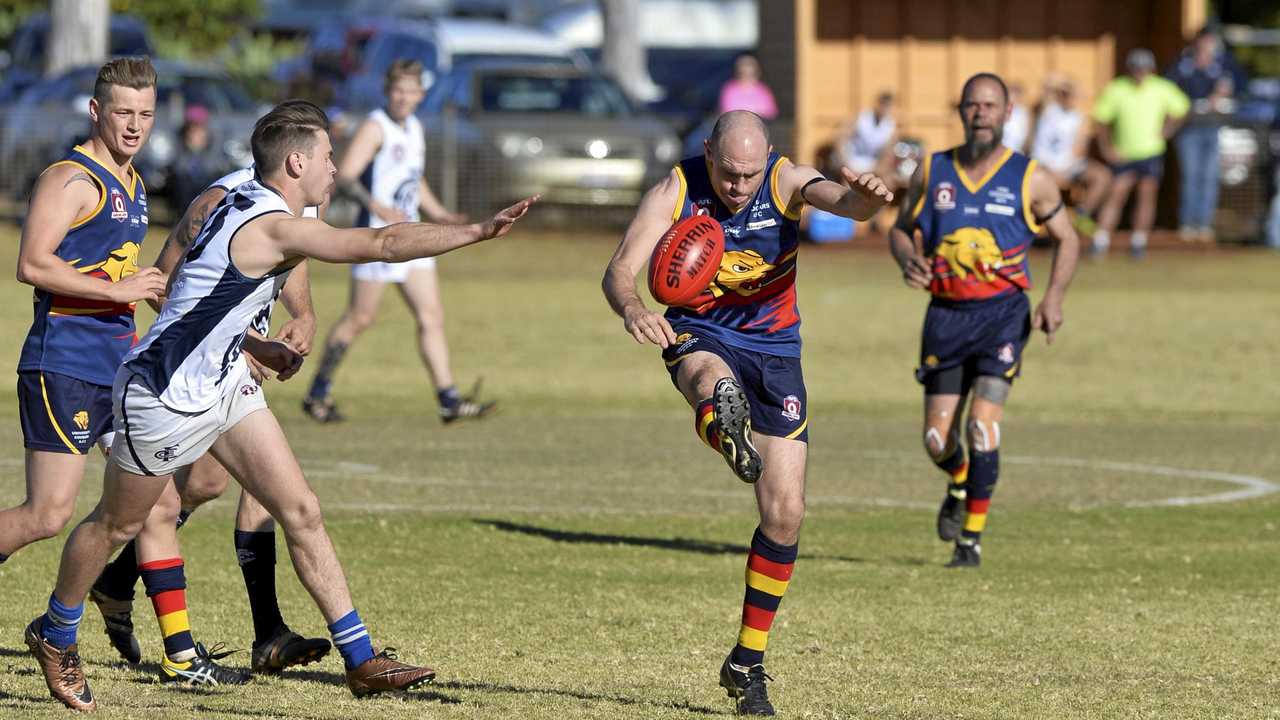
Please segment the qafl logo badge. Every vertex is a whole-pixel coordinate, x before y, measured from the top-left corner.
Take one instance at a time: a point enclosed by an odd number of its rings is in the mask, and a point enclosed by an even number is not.
[[[954,185],[948,182],[940,182],[935,189],[933,202],[935,210],[942,211],[953,210],[956,206],[956,193]]]
[[[782,409],[781,413],[782,417],[790,421],[795,422],[799,421],[801,417],[802,404],[797,395],[787,395],[782,402]]]
[[[109,195],[109,202],[112,209],[111,218],[119,222],[123,222],[129,218],[129,214],[125,202],[123,193],[117,188],[112,188]]]

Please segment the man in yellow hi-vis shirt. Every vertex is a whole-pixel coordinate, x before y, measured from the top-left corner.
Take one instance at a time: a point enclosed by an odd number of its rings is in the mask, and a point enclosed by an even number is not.
[[[1150,50],[1139,48],[1128,53],[1126,64],[1129,74],[1115,78],[1104,88],[1097,101],[1093,112],[1100,151],[1111,167],[1114,179],[1098,219],[1098,230],[1093,237],[1092,254],[1096,259],[1106,254],[1110,244],[1110,234],[1116,227],[1131,190],[1137,185],[1137,199],[1132,225],[1131,250],[1135,258],[1141,258],[1145,252],[1149,232],[1154,222],[1158,188],[1163,169],[1166,141],[1176,133],[1191,106],[1188,97],[1173,83],[1155,73],[1155,58]]]

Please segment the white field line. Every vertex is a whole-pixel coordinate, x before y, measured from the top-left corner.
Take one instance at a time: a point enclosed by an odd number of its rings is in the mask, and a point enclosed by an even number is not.
[[[1004,456],[1002,462],[1015,465],[1056,466],[1153,476],[1200,479],[1237,485],[1238,489],[1198,496],[1178,496],[1149,500],[1136,500],[1123,503],[1122,507],[1178,507],[1244,501],[1280,491],[1280,485],[1256,476],[1208,470],[1187,469],[1153,464],[1062,457]],[[376,476],[367,479],[381,483],[442,487],[530,489],[527,483],[386,474],[380,474],[378,465],[343,461],[335,463],[306,462],[306,473],[314,477],[338,477],[354,475]],[[337,502],[325,503],[327,507],[371,511],[419,510],[435,512],[455,512],[509,510],[519,512],[564,512],[564,507],[538,505],[514,506],[481,503],[471,504],[419,505],[406,503]],[[651,487],[590,485],[575,488],[595,493],[653,494],[672,494],[710,498],[737,499],[743,496],[740,488],[722,490],[687,488],[676,490],[659,490]],[[848,505],[933,510],[934,503],[862,496],[834,495],[809,495],[810,505]],[[917,460],[916,454],[882,451],[864,451],[863,456],[881,459]],[[605,506],[577,505],[574,509],[579,512],[610,514],[624,510]],[[1105,507],[1104,503],[1072,507],[1077,510]],[[653,508],[655,514],[671,514],[667,508]],[[626,509],[627,513],[635,514],[635,509]]]

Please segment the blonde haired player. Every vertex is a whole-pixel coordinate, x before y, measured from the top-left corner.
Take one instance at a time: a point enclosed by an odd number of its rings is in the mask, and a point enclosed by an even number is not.
[[[451,224],[465,222],[466,217],[449,211],[437,200],[424,177],[425,143],[422,125],[413,114],[424,98],[421,62],[397,59],[387,70],[385,81],[386,106],[372,111],[357,130],[339,165],[338,188],[361,204],[357,226],[375,228],[419,218],[420,210],[432,222]],[[485,416],[495,403],[475,401],[476,390],[464,397],[456,388],[451,368],[435,259],[430,257],[400,263],[374,262],[352,265],[349,303],[327,336],[321,361],[303,404],[304,412],[321,423],[342,420],[331,395],[335,374],[353,342],[375,322],[381,297],[388,283],[396,283],[417,324],[419,352],[433,382],[441,419],[446,423]]]

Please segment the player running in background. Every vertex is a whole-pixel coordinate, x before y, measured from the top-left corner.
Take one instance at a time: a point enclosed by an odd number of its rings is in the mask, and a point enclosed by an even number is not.
[[[420,210],[433,222],[452,224],[465,222],[465,216],[449,212],[434,196],[424,177],[425,141],[422,127],[414,113],[424,97],[421,62],[397,59],[388,69],[385,77],[386,107],[374,110],[358,128],[339,166],[339,188],[363,206],[356,225],[376,229],[393,223],[418,220]],[[328,334],[319,367],[302,406],[308,415],[320,423],[342,420],[331,396],[335,373],[355,339],[373,324],[386,283],[397,283],[417,325],[419,351],[434,384],[441,419],[446,423],[462,419],[483,417],[495,404],[475,402],[475,391],[465,397],[458,391],[451,371],[435,258],[429,257],[401,263],[371,262],[351,266],[351,289],[347,308]]]
[[[305,638],[292,631],[283,621],[275,589],[275,525],[269,513],[250,495],[242,489],[239,500],[233,541],[249,599],[255,638],[252,646],[251,668],[254,673],[275,674],[290,666],[314,662],[328,653],[331,643],[324,638]],[[141,662],[141,648],[133,632],[132,613],[133,590],[143,570],[138,567],[136,542],[131,540],[95,583],[90,596],[103,615],[106,632],[114,648],[132,665]],[[194,200],[169,235],[155,266],[171,274],[214,209],[232,189],[255,178],[252,167],[233,172],[216,181]],[[306,262],[300,263],[291,273],[279,297],[292,318],[280,328],[277,338],[293,346],[304,356],[311,350],[316,324]],[[182,505],[177,524],[180,529],[197,507],[224,494],[231,478],[227,470],[208,453],[173,475]],[[306,207],[305,217],[323,217],[323,207]],[[254,330],[264,338],[269,332],[269,316]],[[257,370],[258,379],[267,377],[266,370]]]
[[[401,261],[438,254],[505,234],[536,199],[522,201],[483,224],[445,227],[406,222],[380,229],[338,229],[301,215],[305,206],[321,204],[333,186],[332,152],[323,111],[308,103],[291,103],[260,117],[252,137],[252,149],[261,180],[240,185],[217,206],[176,271],[168,299],[148,333],[125,358],[112,387],[117,433],[99,504],[68,538],[48,611],[28,625],[27,640],[55,697],[74,709],[93,710],[94,701],[74,647],[84,600],[112,553],[147,524],[157,546],[178,551],[175,524],[148,523],[149,512],[172,486],[172,473],[210,451],[282,526],[296,572],[323,614],[344,661],[349,688],[358,698],[382,691],[407,689],[434,679],[434,670],[400,663],[390,649],[374,654],[371,638],[351,600],[345,577],[326,531],[317,501],[242,355],[251,352],[269,369],[287,376],[297,372],[303,357],[286,343],[258,338],[248,332],[267,316],[291,269],[308,257],[330,262]]]
[[[753,484],[760,514],[747,563],[746,590],[738,641],[720,669],[720,681],[743,715],[773,715],[763,662],[769,630],[792,573],[803,514],[808,425],[795,287],[800,212],[805,204],[863,222],[893,198],[877,176],[843,171],[847,186],[824,179],[814,168],[795,165],[772,151],[763,121],[751,112],[734,110],[720,117],[702,155],[686,159],[647,193],[605,273],[602,288],[612,309],[623,318],[625,330],[638,342],[659,344],[672,382],[694,409],[694,427],[700,439],[722,455],[739,478]],[[720,269],[704,296],[687,307],[670,307],[664,315],[648,309],[636,290],[635,279],[671,222],[695,215],[708,215],[723,225],[726,247]]]
[[[1028,158],[1001,145],[1001,131],[1010,111],[1007,87],[997,75],[981,72],[965,82],[958,111],[966,133],[964,145],[933,154],[914,176],[890,238],[890,249],[909,287],[926,289],[933,295],[925,317],[917,378],[925,390],[924,446],[930,457],[951,478],[936,523],[940,539],[956,542],[950,567],[978,567],[981,559],[980,541],[999,471],[1000,423],[1011,385],[1020,372],[1022,351],[1033,328],[1043,330],[1050,343],[1063,321],[1062,303],[1078,262],[1078,239],[1064,210],[1060,190],[1052,175]],[[1032,314],[1026,292],[1031,286],[1028,253],[1035,237],[1043,231],[1056,243],[1047,291]],[[969,404],[967,423],[961,424],[966,400]],[[962,426],[969,451],[960,443]]]

